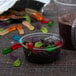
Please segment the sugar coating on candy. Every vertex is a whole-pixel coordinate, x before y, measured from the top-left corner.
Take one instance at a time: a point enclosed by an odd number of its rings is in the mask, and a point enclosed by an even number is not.
[[[39,41],[40,42],[36,42],[34,46],[35,47],[40,47],[44,44],[43,43]]]
[[[44,33],[48,33],[48,29],[46,27],[42,26],[40,30],[40,31]]]
[[[7,54],[12,52],[12,49],[9,47],[2,49],[2,54]]]
[[[48,26],[53,26],[54,24],[51,20],[48,24]]]
[[[17,59],[17,60],[13,62],[13,66],[16,67],[20,67],[21,66],[21,62],[20,59]]]

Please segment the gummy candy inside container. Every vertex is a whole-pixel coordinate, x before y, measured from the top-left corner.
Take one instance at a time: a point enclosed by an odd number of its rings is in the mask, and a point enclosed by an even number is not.
[[[58,59],[59,58],[60,50],[61,46],[62,48],[63,42],[63,41],[61,37],[56,34],[50,33],[45,34],[41,33],[31,33],[33,34],[29,34],[22,37],[19,41],[23,47],[24,48],[24,52],[27,60],[34,63],[46,63],[53,62],[53,61]]]

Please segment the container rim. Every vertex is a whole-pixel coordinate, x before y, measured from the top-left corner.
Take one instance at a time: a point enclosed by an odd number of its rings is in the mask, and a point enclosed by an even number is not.
[[[75,36],[76,32],[75,34],[76,22],[76,17],[75,20],[73,22],[71,30],[71,33],[72,37],[71,35],[72,42],[76,50],[76,40]]]
[[[76,4],[68,3],[61,2],[57,0],[54,0],[55,3],[66,6],[74,6],[72,7],[76,6]]]
[[[41,33],[33,33],[25,35],[24,36],[20,38],[19,43],[25,48],[27,47],[23,44],[22,40],[26,37],[30,36],[31,35],[36,35],[34,34],[38,35],[36,34],[40,35],[38,34],[50,35],[48,34],[58,36],[60,37],[60,39],[62,41],[62,45],[61,45],[57,47],[55,47],[56,49],[61,47],[63,45],[63,41],[62,37],[61,37],[59,35],[52,33],[45,33],[47,34]],[[34,50],[47,50],[43,48],[38,49],[40,48],[31,48]],[[49,35],[49,37],[50,37],[50,36]]]

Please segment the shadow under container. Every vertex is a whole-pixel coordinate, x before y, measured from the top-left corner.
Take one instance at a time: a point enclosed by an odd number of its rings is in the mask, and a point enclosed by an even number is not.
[[[63,42],[60,36],[57,35],[52,33],[42,34],[44,33],[33,33],[31,34],[30,34],[23,36],[20,40],[21,45],[23,46],[25,55],[27,60],[30,62],[35,63],[39,63],[39,64],[43,63],[41,64],[53,62],[54,61],[58,59],[59,59],[60,51],[60,49],[62,45],[61,45],[57,47],[56,48],[56,49],[50,52],[47,52],[46,48],[34,48],[31,50],[36,51],[38,52],[31,52],[31,55],[30,53],[30,49],[27,49],[24,44],[24,42],[32,42],[30,41],[34,38],[41,39],[48,39],[49,41],[54,40],[61,40]],[[30,54],[30,55],[29,56],[29,54]]]
[[[75,47],[76,49],[76,1],[74,0],[54,0],[55,4],[57,8],[58,16],[59,30],[60,35],[63,39],[64,43],[63,48],[69,50],[76,50]]]

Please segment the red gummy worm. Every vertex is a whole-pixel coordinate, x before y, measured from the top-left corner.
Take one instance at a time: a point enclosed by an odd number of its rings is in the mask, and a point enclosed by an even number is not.
[[[11,46],[10,46],[12,50],[12,51],[17,49],[18,48],[22,47],[23,46],[19,43],[17,43],[15,44]]]
[[[59,41],[54,45],[58,46],[62,45],[62,41]]]

